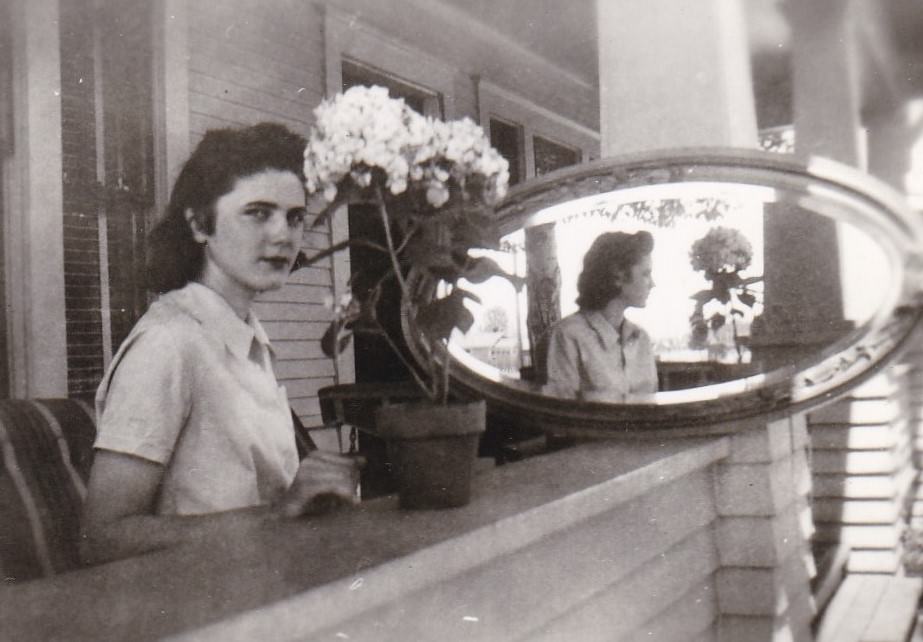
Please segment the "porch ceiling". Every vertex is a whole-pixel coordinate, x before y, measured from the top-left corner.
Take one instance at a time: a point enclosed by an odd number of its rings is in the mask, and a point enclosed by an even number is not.
[[[598,74],[595,0],[569,0],[566,5],[557,0],[441,0],[456,9],[468,13],[475,19],[507,35],[513,40],[559,66],[595,84]],[[883,43],[891,58],[884,61],[886,69],[878,67],[877,73],[885,72],[895,77],[888,84],[894,83],[905,95],[923,95],[923,2],[919,0],[860,0],[883,12],[883,30],[874,37],[887,37],[891,43]],[[777,78],[788,65],[786,56],[791,31],[784,15],[785,0],[744,0],[752,50],[757,63],[757,81],[765,73],[770,78]],[[809,0],[789,0],[800,2]]]

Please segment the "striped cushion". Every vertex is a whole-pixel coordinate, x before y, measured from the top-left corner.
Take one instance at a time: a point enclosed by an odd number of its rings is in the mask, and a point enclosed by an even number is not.
[[[92,446],[95,435],[94,413],[86,403],[70,399],[0,400],[0,572],[6,584],[54,574],[75,568],[79,563],[78,550],[79,518],[93,455]]]

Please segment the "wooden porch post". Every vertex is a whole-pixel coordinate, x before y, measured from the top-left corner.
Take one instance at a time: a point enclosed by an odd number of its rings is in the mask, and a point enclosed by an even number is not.
[[[13,57],[13,154],[5,162],[9,181],[4,190],[8,197],[6,205],[6,269],[12,361],[11,392],[13,397],[61,397],[67,394],[63,242],[62,120],[58,0],[14,0],[10,9]]]

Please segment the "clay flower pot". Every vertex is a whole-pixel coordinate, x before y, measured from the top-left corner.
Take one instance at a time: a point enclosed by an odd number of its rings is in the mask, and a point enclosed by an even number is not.
[[[485,429],[486,408],[483,401],[443,405],[428,403],[387,404],[376,409],[376,424],[379,435],[386,441],[388,456],[392,463],[397,481],[401,507],[409,509],[436,509],[463,506],[470,501],[472,475],[480,435]]]

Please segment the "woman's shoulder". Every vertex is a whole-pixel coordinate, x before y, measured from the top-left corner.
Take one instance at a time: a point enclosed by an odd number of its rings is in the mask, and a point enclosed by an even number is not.
[[[641,326],[633,322],[626,318],[624,321],[624,335],[627,341],[635,341],[639,340],[645,344],[651,344],[650,334]]]
[[[586,335],[592,331],[592,326],[587,317],[587,313],[583,311],[577,311],[563,318],[553,326],[553,332],[560,336],[573,337],[578,337]]]
[[[200,322],[182,305],[182,300],[170,292],[163,295],[153,302],[145,313],[134,326],[126,342],[142,340],[146,343],[152,343],[178,347],[201,339],[203,333]]]
[[[587,322],[585,314],[580,311],[578,311],[566,316],[556,323],[554,327],[559,328],[562,330],[566,330],[576,328],[582,328],[587,326]]]

